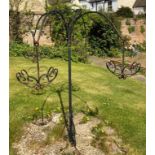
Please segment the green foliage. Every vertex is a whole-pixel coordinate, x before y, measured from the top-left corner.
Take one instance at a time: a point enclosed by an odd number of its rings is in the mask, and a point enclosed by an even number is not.
[[[58,125],[57,123],[53,129],[48,131],[48,134],[46,139],[45,142],[46,145],[49,144],[53,143],[59,139],[63,138],[64,134],[64,130],[65,128],[63,123],[58,123]]]
[[[116,33],[109,23],[106,20],[95,14],[85,16],[77,21],[75,25],[74,24],[74,29],[72,37],[72,44],[74,49],[75,47],[75,51],[81,55],[79,59],[83,59],[79,61],[85,62],[85,56],[89,53],[93,55],[104,56],[108,56],[112,54],[110,53],[109,52],[111,47],[113,48],[118,47],[117,45],[119,41],[119,40]],[[51,17],[51,22],[49,21],[51,24],[52,29],[51,30],[51,37],[54,42],[55,42],[56,46],[65,45],[66,43],[66,34],[64,26],[59,17],[55,16],[56,17]],[[74,13],[71,10],[70,6],[64,5],[60,5],[59,3],[60,7],[64,10],[66,20],[70,20]],[[114,23],[118,29],[118,32],[120,29],[120,22],[115,14],[107,14],[106,16]],[[49,9],[57,7],[55,6],[50,6]],[[87,36],[88,40],[86,38]],[[83,49],[87,48],[86,49],[86,50]],[[97,34],[95,33],[98,32]]]
[[[108,153],[108,150],[105,144],[105,142],[106,138],[105,133],[103,129],[103,124],[99,123],[98,125],[92,128],[92,133],[94,134],[94,138],[92,142],[92,144],[94,147],[98,147],[99,148],[107,153]]]
[[[9,48],[10,52],[9,53],[10,56],[15,56],[13,57],[19,56],[23,56],[26,52],[34,50],[33,49],[30,45],[16,42],[11,42]]]
[[[142,25],[141,24],[140,31],[142,33],[146,32],[145,31],[145,27]]]
[[[128,18],[132,18],[133,16],[134,15],[132,10],[128,7],[122,7],[118,9],[116,13],[117,15],[123,17]]]
[[[60,58],[67,61],[68,59],[68,48],[64,45],[60,45],[62,46],[50,46],[52,47],[48,46],[40,46],[40,52],[43,57],[48,58],[52,58],[50,59],[56,58]],[[13,57],[20,56],[25,56],[23,55],[27,52],[33,52],[33,47],[27,44],[21,43],[13,42],[11,43],[10,44],[10,53],[9,51],[10,56],[15,56]],[[87,63],[87,53],[89,52],[85,52],[85,47],[79,44],[78,46],[72,46],[72,61],[77,62]]]
[[[137,53],[131,49],[130,50],[126,50],[125,52],[125,56],[129,57],[133,57],[137,55]]]
[[[105,21],[104,21],[99,18],[96,20],[95,20],[90,30],[88,35],[90,47],[91,47],[91,53],[92,55],[103,56],[112,56],[111,49],[115,48],[119,48],[120,46],[120,41],[117,34],[111,25]],[[117,19],[113,18],[116,16],[110,15],[109,16],[109,17],[114,24],[115,25],[117,26],[118,32],[120,29],[120,23]]]
[[[128,28],[128,32],[131,33],[135,32],[135,26],[129,26]]]
[[[139,52],[146,52],[146,42],[145,41],[142,43],[136,44],[135,47]]]
[[[129,49],[125,51],[125,56],[127,56],[131,57],[135,56],[140,52],[146,52],[146,42],[144,41],[143,43],[135,44],[133,45],[133,49]]]
[[[146,19],[146,14],[144,13],[142,13],[135,16],[137,17],[135,18],[140,19]]]
[[[88,122],[90,119],[88,116],[83,116],[82,121],[81,119],[80,124],[84,124]]]
[[[73,84],[77,83],[81,90],[75,92],[75,94],[92,105],[98,106],[99,112],[97,116],[102,122],[109,122],[108,124],[117,131],[123,140],[125,142],[140,152],[138,155],[145,155],[145,130],[146,125],[145,118],[145,83],[131,78],[121,81],[110,73],[106,69],[88,64],[78,63],[72,63],[73,71]],[[18,71],[24,68],[26,69],[30,67],[35,66],[32,62],[24,58],[14,57],[10,57],[10,150],[12,150],[12,144],[20,140],[23,134],[23,128],[27,122],[31,122],[28,120],[23,120],[23,116],[32,116],[36,107],[40,107],[41,103],[44,99],[46,95],[35,95],[31,94],[30,90],[22,85],[16,80],[15,75]],[[55,67],[59,69],[59,75],[51,86],[52,88],[59,83],[68,82],[67,76],[68,76],[67,62],[59,59],[44,59],[40,62],[42,66],[51,66]],[[59,103],[59,99],[56,93],[50,91],[46,92],[52,95],[51,96],[48,101],[46,105],[46,111],[54,112],[57,107],[60,107]],[[82,109],[84,109],[85,104],[77,98],[73,96],[73,103],[74,111],[78,112]],[[63,100],[66,108],[68,105],[68,93],[62,93]],[[49,137],[49,142],[52,141]]]
[[[130,20],[128,19],[126,19],[126,25],[131,25]]]
[[[110,57],[121,57],[122,54],[120,49],[116,48],[110,48],[110,52],[109,50],[108,55]]]
[[[103,124],[99,123],[98,125],[92,128],[92,132],[95,136],[99,137],[100,136],[104,133],[104,130],[101,128],[103,128]]]
[[[140,73],[145,76],[146,76],[146,68],[142,67],[140,69]]]
[[[85,108],[80,111],[83,112],[85,115],[90,116],[94,116],[98,115],[99,111],[97,107],[96,106],[92,106],[91,104],[91,106],[87,104],[86,104]]]

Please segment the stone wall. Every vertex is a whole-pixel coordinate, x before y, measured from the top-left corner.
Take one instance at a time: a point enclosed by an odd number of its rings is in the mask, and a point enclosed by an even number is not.
[[[128,19],[128,20],[130,23],[130,25],[127,25],[126,23],[127,19],[123,19],[125,20],[122,20],[121,25],[121,30],[123,35],[125,35],[129,36],[130,40],[131,38],[130,43],[132,44],[143,43],[146,39],[146,31],[144,33],[141,32],[141,26],[143,26],[145,30],[146,30],[146,27],[145,20],[143,19],[136,20],[132,19]],[[135,31],[131,33],[129,33],[129,29],[128,31],[129,26],[133,26],[135,29]]]
[[[121,30],[122,34],[129,37],[130,39],[130,44],[136,44],[143,43],[146,39],[146,32],[142,33],[141,30],[141,26],[143,26],[145,30],[146,28],[145,20],[141,19],[136,21],[133,19],[128,19],[128,20],[130,23],[130,25],[127,25],[126,23],[127,19],[125,19],[121,21]],[[40,45],[45,45],[49,46],[55,44],[51,41],[50,34],[50,28],[51,27],[47,26],[43,29],[42,35],[40,41]],[[24,44],[25,43],[27,43],[32,45],[33,44],[32,40],[32,36],[30,32],[26,33],[23,37]],[[35,25],[40,16],[40,15],[36,14],[38,15],[35,15],[33,22],[34,24],[34,28],[35,26]],[[131,25],[132,26],[135,28],[135,31],[131,33],[130,34],[128,29]]]
[[[51,40],[50,31],[50,26],[44,26],[41,34],[40,41],[39,40],[40,45],[50,46],[54,44]],[[28,44],[33,45],[33,41],[31,32],[28,32],[24,34],[23,37],[23,42]],[[32,26],[31,31],[34,31],[38,20],[40,18],[41,14],[37,14],[37,12],[34,16],[32,23],[33,21],[33,28]],[[37,38],[39,33],[39,29],[38,29],[36,34],[36,38]]]
[[[23,12],[27,11],[30,11],[36,13],[45,13],[45,0],[22,0],[22,3],[20,4],[19,11],[22,11],[20,12],[25,11]]]

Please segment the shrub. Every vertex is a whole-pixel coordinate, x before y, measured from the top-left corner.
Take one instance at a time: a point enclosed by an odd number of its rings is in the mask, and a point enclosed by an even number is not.
[[[131,25],[130,20],[128,18],[126,21],[126,25]]]
[[[117,15],[123,17],[128,18],[132,18],[133,16],[134,15],[132,10],[128,7],[121,7],[121,9],[120,7],[116,13]]]
[[[133,45],[133,49],[132,49],[125,51],[125,56],[127,56],[131,57],[135,56],[140,52],[146,52],[146,42],[142,42],[144,43],[135,44]]]
[[[143,43],[137,44],[136,43],[135,47],[139,52],[146,52],[146,42],[144,41]]]
[[[116,33],[111,26],[106,20],[98,16],[99,15],[92,14],[90,18],[90,16],[84,16],[83,19],[78,20],[74,26],[74,31],[72,37],[72,43],[74,51],[73,53],[80,55],[78,57],[73,54],[74,59],[78,58],[79,59],[75,61],[86,61],[86,55],[89,53],[93,55],[102,56],[106,56],[110,55],[108,53],[112,47],[116,48],[119,46],[117,46],[119,41]],[[52,17],[51,26],[52,26],[51,37],[53,41],[54,41],[56,46],[65,45],[66,41],[65,29],[62,23],[58,17]],[[117,28],[120,30],[120,22],[115,14],[108,14],[108,16]],[[65,9],[66,19],[70,18],[73,14],[72,10],[71,12],[69,6],[63,6],[63,9]],[[88,46],[87,50],[84,50],[85,46],[86,43],[89,47]],[[88,40],[85,40],[86,37],[88,37]]]
[[[137,17],[135,18],[140,19],[146,19],[146,14],[145,13],[141,13],[135,16]]]
[[[118,48],[120,45],[120,41],[117,34],[110,24],[105,21],[98,19],[98,20],[94,22],[88,34],[88,38],[90,47],[91,47],[90,53],[91,55],[104,56],[111,56],[111,51],[109,51],[113,48]],[[120,22],[112,17],[111,17],[112,22],[117,26],[119,32],[120,28]]]
[[[135,32],[135,27],[133,26],[129,26],[128,28],[128,32],[131,33]]]
[[[40,46],[40,53],[42,57],[45,57],[53,59],[54,58],[60,58],[64,60],[68,60],[68,48],[64,45],[60,45],[62,46],[55,46],[51,47],[47,46]],[[16,42],[12,42],[10,45],[10,53],[9,51],[10,56],[14,56],[15,57],[19,56],[23,56],[27,53],[25,52],[33,52],[33,47],[27,44],[21,43],[20,44]],[[82,52],[84,51],[84,47],[80,46],[73,46],[72,49],[72,61],[77,62],[81,62],[86,63],[87,61],[87,56],[86,52]]]
[[[111,48],[109,52],[108,51],[108,56],[111,57],[121,57],[122,53],[121,53],[120,49],[116,48]]]
[[[145,27],[142,25],[141,24],[140,31],[142,33],[146,32],[145,31]]]
[[[132,50],[126,50],[125,52],[125,56],[129,57],[133,57],[137,55],[137,52],[136,52]]]
[[[22,56],[27,52],[34,50],[33,49],[30,45],[21,43],[13,42],[11,44],[10,42],[9,51],[10,49],[9,55],[12,56],[16,56],[14,57],[18,56]]]

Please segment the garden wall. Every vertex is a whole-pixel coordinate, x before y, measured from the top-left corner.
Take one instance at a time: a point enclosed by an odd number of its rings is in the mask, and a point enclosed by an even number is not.
[[[129,36],[131,40],[130,41],[131,44],[135,44],[136,42],[136,44],[143,43],[146,39],[146,30],[145,32],[146,28],[145,19],[136,19],[138,20],[130,19],[125,19],[121,21],[121,30],[123,35],[125,35]]]
[[[130,39],[130,43],[132,44],[136,44],[143,43],[146,39],[146,30],[145,30],[146,28],[145,19],[140,19],[136,20],[132,19],[123,19],[121,22],[121,31],[123,35],[127,35]],[[40,42],[41,45],[49,45],[54,44],[51,41],[50,36],[50,32],[49,27],[46,27],[43,32]],[[32,34],[28,33],[24,36],[24,42],[30,44],[32,44],[32,40],[31,35]],[[39,16],[40,15],[36,14],[33,21],[35,25],[39,17]],[[127,22],[131,23],[129,24],[129,26]],[[130,31],[129,29],[134,29]]]

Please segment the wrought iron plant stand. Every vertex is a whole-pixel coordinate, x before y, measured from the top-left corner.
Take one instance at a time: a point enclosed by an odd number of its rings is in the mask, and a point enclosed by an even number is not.
[[[48,69],[47,73],[40,75],[40,66],[39,62],[41,55],[40,57],[39,46],[39,41],[41,36],[41,32],[46,23],[47,17],[52,16],[57,16],[63,24],[63,25],[65,29],[66,37],[66,41],[68,49],[68,103],[69,101],[68,106],[69,115],[67,119],[65,116],[64,120],[66,125],[66,130],[67,128],[69,142],[76,148],[76,136],[74,123],[73,118],[72,96],[72,59],[71,57],[72,51],[71,47],[72,43],[72,37],[74,29],[74,26],[78,20],[89,14],[96,14],[105,19],[111,26],[123,43],[124,42],[122,38],[117,29],[110,19],[104,14],[99,12],[85,11],[81,9],[73,9],[71,10],[72,14],[69,18],[66,18],[66,14],[67,10],[63,9],[55,9],[57,10],[52,10],[42,15],[39,19],[36,25],[36,28],[32,36],[33,36],[34,53],[31,55],[33,57],[33,61],[35,61],[37,65],[36,66],[37,73],[36,77],[34,76],[29,75],[27,71],[26,70],[22,70],[16,74],[17,80],[21,83],[31,88],[38,90],[42,89],[48,86],[56,77],[58,73],[58,69],[51,67]],[[135,62],[131,65],[125,64],[124,56],[124,48],[123,46],[122,58],[122,62],[112,61],[112,60],[106,63],[108,70],[121,79],[124,79],[137,73],[140,69],[140,64]],[[38,36],[36,40],[36,33],[38,29],[40,31]],[[27,57],[31,56],[29,54],[28,53]],[[66,113],[63,110],[62,113]]]

